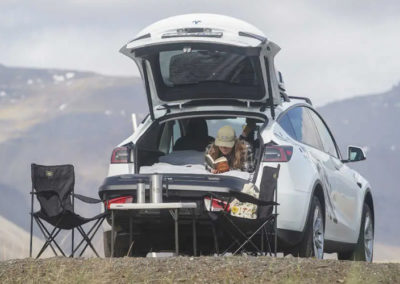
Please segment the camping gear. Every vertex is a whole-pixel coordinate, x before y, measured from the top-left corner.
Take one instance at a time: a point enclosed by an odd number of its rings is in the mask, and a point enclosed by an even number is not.
[[[85,241],[86,243],[79,255],[80,257],[89,245],[95,254],[99,256],[91,242],[108,213],[99,214],[91,218],[85,218],[75,213],[74,208],[74,199],[76,198],[86,203],[100,203],[101,200],[92,198],[74,193],[75,178],[73,165],[61,165],[47,166],[31,164],[32,191],[31,192],[31,218],[30,241],[30,258],[32,255],[33,219],[35,220],[39,228],[45,237],[46,241],[36,257],[39,258],[44,251],[50,246],[55,255],[58,255],[54,247],[55,246],[63,256],[67,256],[55,239],[61,230],[71,230],[72,238],[71,258]],[[74,249],[74,229],[78,230],[82,237],[80,242]],[[34,213],[34,195],[40,203],[40,210]],[[94,223],[86,233],[82,227],[83,225],[94,220]],[[51,230],[47,229],[43,221],[53,226]]]

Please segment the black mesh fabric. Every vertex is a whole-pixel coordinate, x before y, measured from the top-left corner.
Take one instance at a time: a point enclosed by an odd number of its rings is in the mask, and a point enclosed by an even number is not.
[[[71,193],[73,193],[75,180],[74,175],[74,169],[73,165],[44,166],[33,164],[31,166],[32,183],[34,191],[37,193],[37,197],[41,207],[41,213],[49,218],[55,217],[64,212],[67,211],[73,212],[72,199]]]
[[[260,192],[259,199],[265,201],[274,201],[274,192],[277,187],[277,181],[279,173],[279,167],[275,168],[274,167],[270,167],[264,166],[263,171],[262,178],[260,186]],[[272,212],[273,208],[273,206],[259,206],[258,209],[258,218],[265,218],[269,216]]]

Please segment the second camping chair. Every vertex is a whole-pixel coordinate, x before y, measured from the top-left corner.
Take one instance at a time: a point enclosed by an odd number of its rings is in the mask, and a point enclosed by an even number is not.
[[[209,212],[213,229],[216,254],[222,254],[231,253],[234,255],[238,253],[249,252],[257,255],[274,254],[276,257],[277,249],[277,205],[277,182],[280,166],[276,167],[264,167],[263,171],[263,175],[260,186],[260,192],[258,198],[245,193],[231,190],[230,192],[231,198],[235,198],[239,202],[243,204],[257,205],[257,217],[253,219],[235,216],[232,213],[235,209],[231,201],[224,203],[225,209],[218,212]],[[218,251],[220,247],[218,243],[217,228],[228,238],[224,238],[223,252]],[[228,239],[232,241],[230,244],[227,243]]]
[[[39,252],[36,258],[39,258],[49,245],[57,257],[57,253],[54,247],[55,246],[64,257],[64,252],[56,241],[56,236],[63,230],[71,230],[72,234],[72,241],[71,258],[74,254],[85,241],[86,243],[80,253],[80,257],[89,245],[94,253],[99,257],[97,252],[91,242],[94,236],[100,227],[105,218],[107,213],[103,213],[90,218],[85,218],[75,213],[74,208],[74,197],[86,203],[99,203],[101,200],[88,197],[74,193],[75,178],[73,165],[65,165],[47,166],[31,164],[32,191],[31,192],[31,218],[30,241],[30,258],[32,255],[33,218],[46,239],[45,243]],[[74,248],[74,228],[78,231],[83,238],[78,245]],[[95,221],[87,234],[81,226],[91,221]],[[34,213],[34,194],[37,198],[40,205],[40,210]],[[48,230],[42,221],[43,220],[52,225],[52,229]]]

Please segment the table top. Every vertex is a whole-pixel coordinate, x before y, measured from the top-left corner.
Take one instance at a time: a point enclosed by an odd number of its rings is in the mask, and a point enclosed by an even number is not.
[[[174,209],[193,208],[191,209],[197,208],[197,204],[194,202],[188,202],[184,203],[178,202],[173,202],[169,203],[131,203],[111,204],[110,207],[111,210],[129,210],[150,209]]]

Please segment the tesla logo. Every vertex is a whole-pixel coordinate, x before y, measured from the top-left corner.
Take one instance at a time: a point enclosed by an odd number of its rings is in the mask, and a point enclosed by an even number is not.
[[[195,20],[191,22],[195,24],[196,24],[196,25],[202,22],[200,21],[202,20]]]

